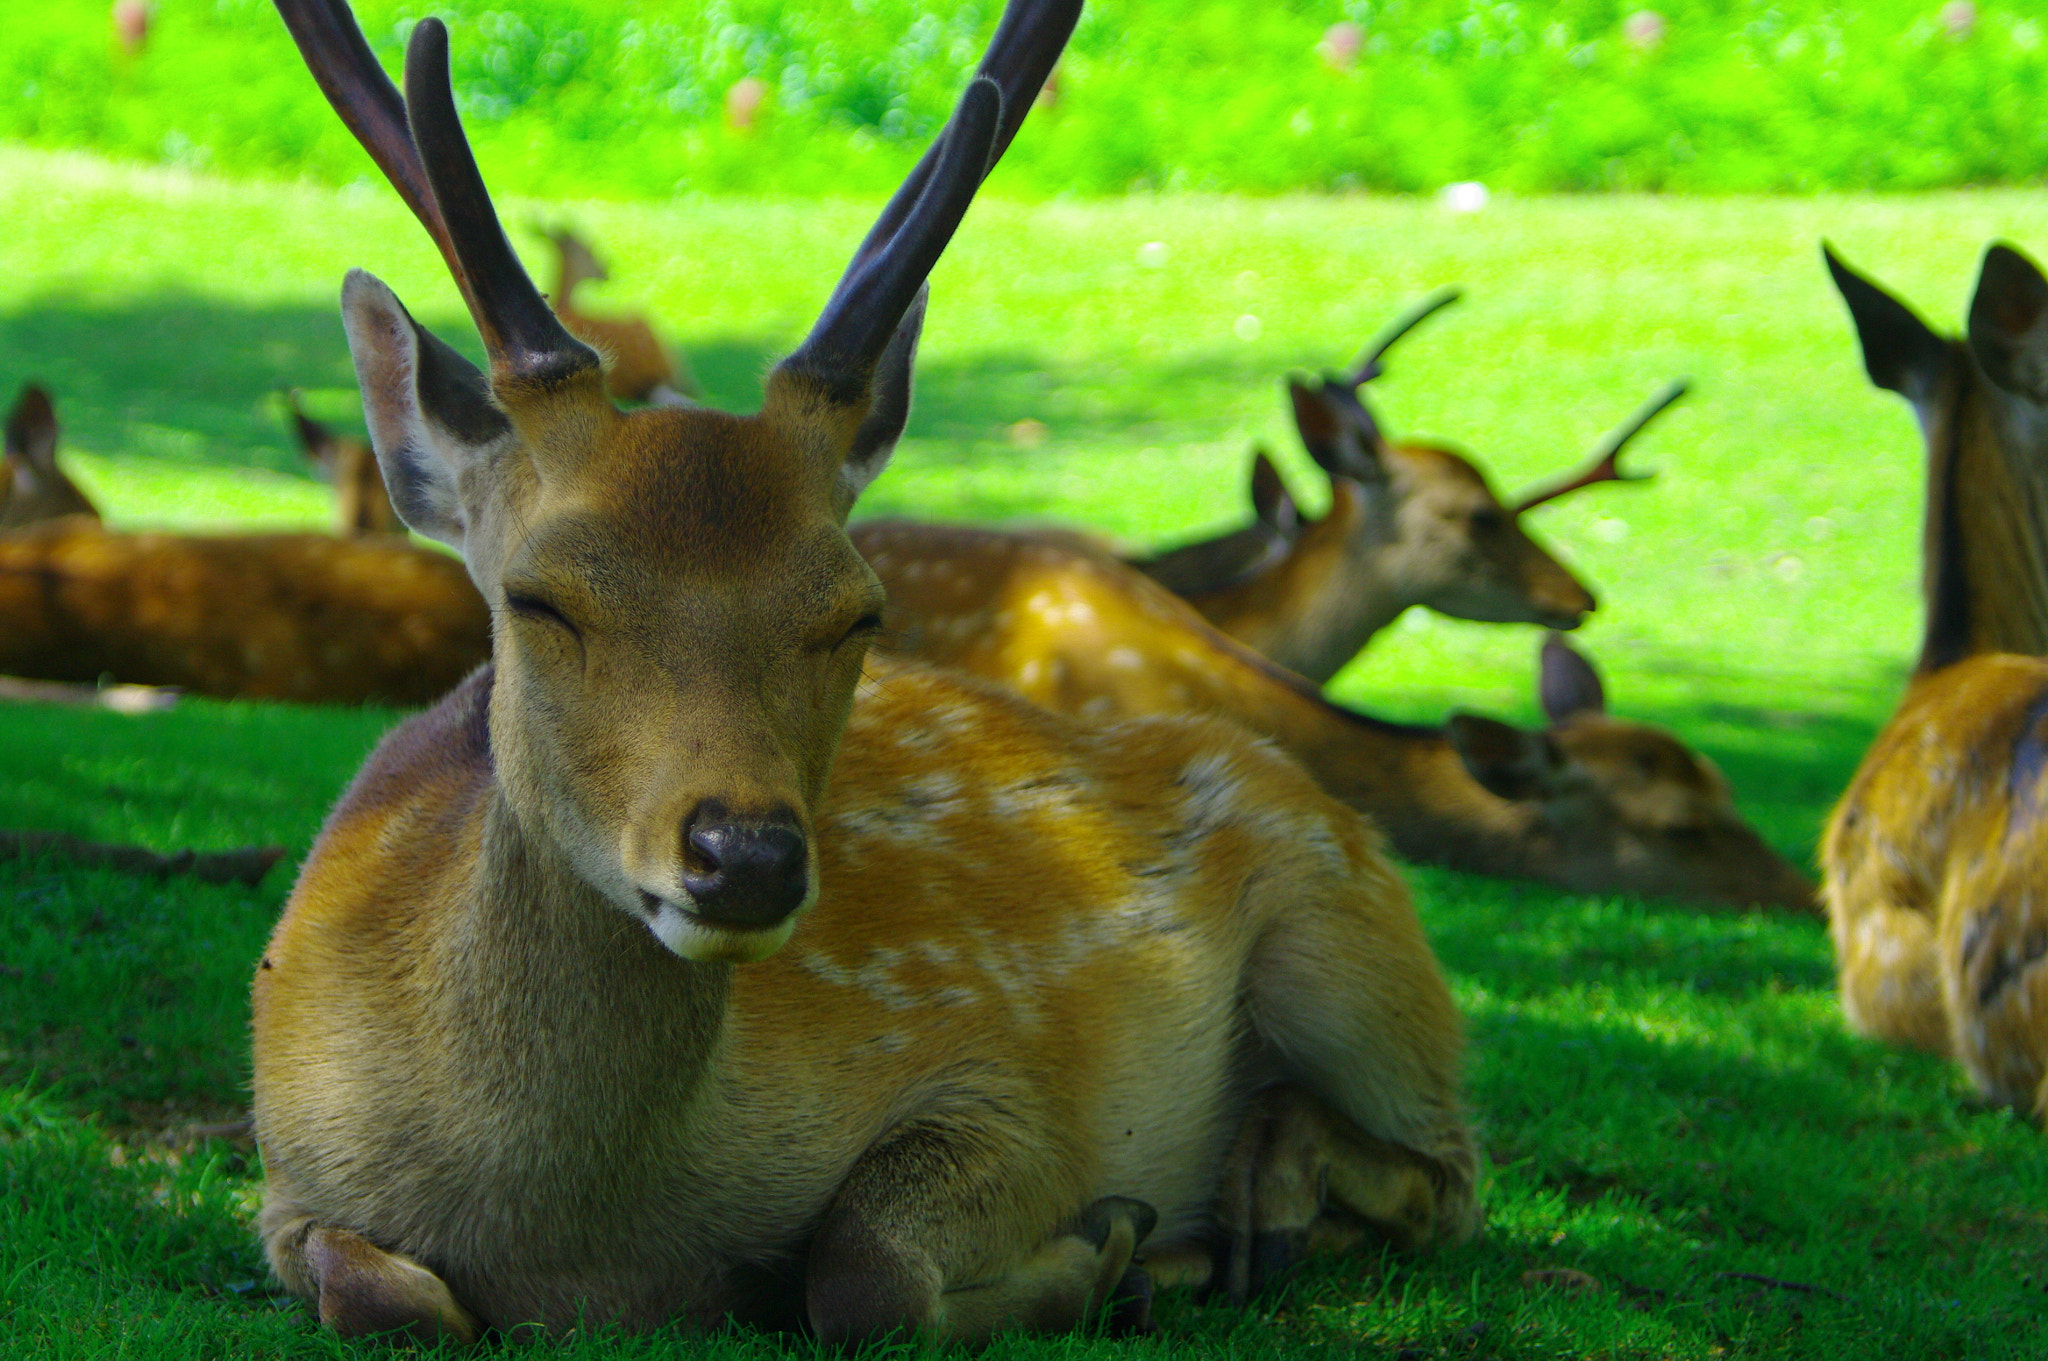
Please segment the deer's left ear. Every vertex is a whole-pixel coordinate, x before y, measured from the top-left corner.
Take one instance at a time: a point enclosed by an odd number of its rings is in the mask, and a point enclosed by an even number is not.
[[[1845,265],[1825,243],[1822,250],[1829,272],[1849,309],[1857,331],[1868,375],[1875,385],[1898,393],[1920,408],[1932,400],[1951,360],[1950,346],[1898,299]]]
[[[2048,400],[2048,281],[2031,261],[2011,247],[1999,242],[1987,250],[1969,315],[1968,336],[1970,350],[1985,374],[1999,388],[2040,401]]]
[[[51,399],[43,388],[32,383],[24,386],[5,426],[5,450],[8,455],[21,460],[36,473],[46,477],[56,474],[55,455],[59,432]]]
[[[1541,647],[1539,666],[1539,698],[1546,715],[1554,725],[1581,714],[1601,714],[1605,712],[1604,688],[1600,676],[1590,661],[1555,632],[1547,635]]]
[[[1471,777],[1484,788],[1502,799],[1517,802],[1547,798],[1558,789],[1567,761],[1549,733],[1525,731],[1493,719],[1471,714],[1452,714],[1446,724],[1446,735]]]
[[[869,412],[855,433],[843,465],[842,483],[847,490],[848,506],[885,468],[906,426],[911,407],[915,360],[930,289],[927,285],[919,289],[876,364]]]

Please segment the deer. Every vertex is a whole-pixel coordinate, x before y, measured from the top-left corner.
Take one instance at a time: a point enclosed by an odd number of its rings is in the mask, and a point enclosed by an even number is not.
[[[679,374],[676,362],[642,315],[598,316],[583,311],[574,301],[574,291],[581,282],[605,282],[610,273],[585,240],[566,227],[537,228],[556,249],[558,260],[557,286],[551,302],[557,315],[569,332],[598,351],[607,361],[606,380],[609,393],[618,400],[670,404],[687,401],[697,387],[685,364]]]
[[[1277,1261],[1350,1227],[1417,1249],[1462,1240],[1479,1227],[1478,1152],[1459,1095],[1460,1022],[1412,906],[1371,828],[1282,755],[1231,725],[1184,715],[1110,726],[1077,723],[962,675],[866,655],[881,625],[883,586],[846,537],[846,515],[902,434],[932,269],[1080,16],[1078,0],[1011,0],[944,129],[882,211],[803,341],[768,373],[759,412],[612,404],[597,355],[562,327],[510,248],[459,124],[441,22],[418,22],[395,89],[341,0],[278,0],[320,88],[439,248],[489,356],[480,370],[417,323],[385,285],[358,269],[343,284],[343,318],[376,452],[408,526],[458,548],[494,619],[490,664],[383,740],[324,825],[253,976],[253,1120],[266,1174],[258,1229],[271,1269],[335,1331],[470,1339],[515,1328],[757,1321],[844,1347],[895,1333],[973,1343],[1005,1330],[1145,1325],[1146,1261],[1204,1264],[1234,1291],[1255,1289]]]
[[[1442,727],[1395,724],[1331,703],[1316,684],[1275,664],[1207,623],[1191,606],[1100,546],[1073,534],[875,519],[856,525],[852,538],[889,589],[880,649],[1000,683],[1043,707],[1095,722],[1149,715],[1197,713],[1227,719],[1273,742],[1300,762],[1331,795],[1379,823],[1399,854],[1413,861],[1496,877],[1535,881],[1582,893],[1621,893],[1732,908],[1764,907],[1818,915],[1813,885],[1743,820],[1720,771],[1667,730],[1608,716],[1598,671],[1554,634],[1542,646],[1539,693],[1550,724],[1534,732],[1475,715],[1454,715]]]
[[[1426,301],[1365,352],[1347,373],[1318,380],[1289,379],[1288,395],[1302,443],[1330,479],[1330,510],[1282,539],[1268,531],[1260,539],[1271,546],[1257,565],[1248,567],[1221,547],[1247,531],[1182,547],[1162,559],[1175,566],[1170,588],[1183,595],[1212,623],[1292,671],[1325,683],[1406,609],[1420,605],[1459,618],[1573,629],[1597,606],[1593,594],[1521,525],[1523,513],[1598,482],[1643,480],[1617,463],[1622,447],[1688,389],[1683,381],[1670,384],[1605,441],[1581,470],[1508,504],[1500,500],[1482,469],[1456,450],[1434,443],[1387,441],[1357,389],[1383,372],[1381,361],[1394,340],[1458,295],[1449,289]],[[1218,561],[1224,569],[1205,580],[1187,564]],[[1149,560],[1133,560],[1140,569],[1158,576]]]
[[[325,475],[335,490],[336,532],[345,537],[382,534],[405,534],[405,528],[393,509],[374,455],[367,442],[339,434],[305,414],[297,388],[285,391],[283,400],[304,453]]]
[[[51,398],[45,389],[33,383],[24,385],[5,423],[5,480],[0,485],[0,531],[44,520],[72,516],[100,519],[96,506],[57,465],[56,452],[60,432]]]
[[[1822,844],[1823,886],[1846,1023],[1859,1034],[1952,1058],[1986,1099],[2048,1121],[2048,907],[2039,890],[2048,879],[2048,828],[2041,819],[2044,754],[2048,748],[2048,283],[2035,263],[2007,244],[1993,244],[1984,257],[1963,340],[1944,339],[1898,299],[1823,248],[1826,265],[1851,314],[1870,381],[1907,399],[1919,419],[1926,450],[1922,588],[1925,605],[1920,649],[1898,708],[1877,736],[1827,823]]]

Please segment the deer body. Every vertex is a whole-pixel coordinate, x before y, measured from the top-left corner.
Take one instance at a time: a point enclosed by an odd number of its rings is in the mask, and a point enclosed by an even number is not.
[[[1404,857],[1472,872],[1542,881],[1580,892],[1620,892],[1815,911],[1812,887],[1741,820],[1717,771],[1666,732],[1605,716],[1590,680],[1574,679],[1571,691],[1589,698],[1549,702],[1554,726],[1534,735],[1478,719],[1456,718],[1447,729],[1396,725],[1351,712],[1324,701],[1313,685],[1274,666],[1206,625],[1188,605],[1118,560],[1074,537],[871,520],[854,526],[854,540],[889,587],[882,649],[982,675],[1052,709],[1096,721],[1146,714],[1205,713],[1234,720],[1293,754],[1329,793],[1378,822]],[[1546,653],[1546,679],[1572,662]]]
[[[1995,245],[1986,256],[1965,343],[1942,340],[1899,303],[1828,255],[1829,266],[1852,311],[1872,382],[1907,396],[1919,414],[1928,452],[1924,585],[1928,608],[1921,654],[1900,706],[1871,748],[1828,824],[1823,843],[1824,884],[1846,1018],[1860,1032],[1954,1057],[1986,1096],[2048,1120],[2048,825],[2041,818],[2048,749],[2048,380],[2048,281],[2016,251]]]
[[[306,533],[197,535],[109,530],[81,516],[33,524],[0,537],[0,672],[40,679],[88,682],[110,675],[123,682],[175,686],[206,696],[325,703],[425,704],[441,696],[489,656],[490,615],[459,560],[392,538],[348,540]]]
[[[525,1323],[800,1320],[829,1345],[906,1331],[975,1342],[1002,1328],[1071,1328],[1106,1306],[1143,1321],[1134,1251],[1157,1223],[1179,1247],[1223,1220],[1234,1290],[1256,1243],[1302,1244],[1327,1207],[1418,1244],[1463,1236],[1476,1224],[1476,1157],[1456,1099],[1457,1020],[1407,901],[1366,828],[1284,759],[1232,728],[1185,719],[1092,732],[959,678],[880,664],[855,703],[883,589],[845,536],[845,515],[903,431],[928,273],[1078,19],[1074,0],[1013,0],[945,131],[888,206],[803,343],[770,374],[759,414],[611,405],[596,356],[564,331],[511,253],[455,119],[445,28],[427,19],[413,31],[401,98],[339,0],[279,0],[321,88],[441,247],[492,358],[486,375],[416,324],[388,288],[359,272],[344,285],[343,315],[385,481],[409,526],[458,546],[495,619],[491,667],[383,744],[321,834],[254,981],[255,1122],[268,1180],[260,1228],[275,1271],[337,1331],[469,1336]]]
[[[374,452],[366,442],[337,434],[302,411],[296,390],[285,393],[288,410],[305,454],[326,474],[335,491],[337,532],[344,536],[405,533],[405,527],[392,507]]]

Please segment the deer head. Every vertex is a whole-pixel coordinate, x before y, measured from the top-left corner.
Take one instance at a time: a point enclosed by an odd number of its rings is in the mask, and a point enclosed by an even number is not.
[[[489,729],[497,792],[520,828],[678,955],[695,960],[753,960],[777,949],[817,892],[812,820],[881,608],[883,591],[842,528],[855,496],[883,467],[906,421],[927,276],[987,172],[1015,132],[1078,15],[1078,3],[1013,2],[946,129],[881,215],[805,341],[770,374],[757,415],[653,407],[623,414],[606,395],[597,355],[563,329],[511,250],[462,132],[448,81],[448,31],[434,18],[417,24],[406,56],[404,97],[389,83],[341,0],[277,0],[321,88],[438,245],[490,356],[482,372],[417,323],[385,284],[354,270],[343,288],[343,315],[374,446],[396,510],[412,529],[457,548],[495,617]]]
[[[0,484],[0,529],[75,514],[99,518],[96,507],[56,464],[59,430],[50,396],[41,386],[25,384],[7,420],[5,431],[5,482]]]
[[[1726,780],[1712,762],[1661,728],[1608,716],[1602,683],[1591,663],[1554,633],[1541,644],[1538,693],[1550,726],[1533,732],[1469,713],[1451,716],[1445,732],[1474,781],[1504,800],[1538,808],[1541,834],[1551,839],[1565,880],[1583,876],[1582,892],[1610,889],[1619,872],[1635,893],[1785,906],[1808,912],[1819,911],[1813,887],[1741,818]]]
[[[1991,652],[2048,655],[2048,480],[2041,471],[2048,463],[2048,281],[2030,260],[2011,246],[1994,243],[1985,255],[1964,341],[1944,340],[1899,300],[1822,248],[1828,268],[1852,315],[1872,383],[1907,398],[1919,419],[1929,456],[1923,531],[1923,585],[1927,617],[1917,671],[1928,674],[1972,654]]]

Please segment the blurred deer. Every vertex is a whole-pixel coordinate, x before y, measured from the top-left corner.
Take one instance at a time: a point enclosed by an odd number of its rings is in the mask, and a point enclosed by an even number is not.
[[[1824,885],[1847,1020],[1859,1032],[1954,1057],[1988,1098],[2048,1119],[2048,824],[2042,817],[2048,772],[2048,278],[2008,245],[1993,245],[1985,255],[1964,341],[1944,340],[1896,299],[1825,251],[1828,267],[1849,308],[1872,383],[1904,396],[1916,409],[1928,453],[1923,536],[1925,619],[1919,657],[1898,710],[1876,739],[1828,824],[1823,843]]]
[[[490,354],[485,374],[416,324],[384,284],[352,272],[342,306],[374,443],[410,527],[458,546],[499,621],[491,665],[382,744],[324,828],[255,976],[254,1117],[268,1182],[258,1229],[278,1275],[336,1330],[472,1337],[486,1328],[801,1322],[830,1347],[906,1332],[976,1342],[1002,1329],[1144,1322],[1137,1249],[1193,1250],[1223,1228],[1228,1282],[1308,1241],[1326,1208],[1413,1245],[1460,1239],[1477,1224],[1476,1154],[1457,1099],[1458,1021],[1408,900],[1365,825],[1276,753],[1230,726],[1184,717],[1103,729],[1074,724],[956,674],[863,660],[881,623],[882,587],[846,539],[844,517],[903,431],[929,272],[1079,17],[1073,0],[1013,0],[945,130],[883,212],[802,345],[770,373],[760,414],[610,404],[597,356],[562,328],[509,249],[456,119],[440,22],[413,29],[402,98],[335,0],[279,4],[322,89],[441,248]]]
[[[1617,466],[1621,447],[1686,390],[1674,383],[1607,440],[1584,469],[1511,505],[1501,501],[1478,466],[1448,447],[1388,441],[1358,394],[1360,386],[1383,372],[1381,361],[1392,342],[1459,295],[1446,289],[1409,314],[1368,350],[1347,374],[1312,383],[1291,379],[1288,391],[1303,444],[1330,479],[1331,509],[1319,520],[1300,519],[1285,536],[1260,527],[1180,548],[1162,558],[1174,570],[1170,588],[1185,596],[1211,623],[1280,664],[1321,683],[1329,680],[1381,630],[1411,607],[1424,606],[1458,618],[1573,628],[1596,606],[1592,594],[1522,527],[1521,516],[1530,509],[1597,482],[1637,480]],[[1269,545],[1258,563],[1246,567],[1228,545],[1247,541]],[[1221,568],[1205,581],[1188,564],[1208,562]],[[1133,564],[1157,577],[1151,561]]]
[[[405,528],[392,507],[374,454],[367,442],[340,435],[305,414],[297,389],[288,390],[283,396],[304,454],[318,466],[334,488],[336,507],[336,532],[344,536],[405,533]]]
[[[1391,724],[1328,703],[1313,683],[1284,670],[1209,626],[1189,605],[1081,536],[883,521],[857,524],[852,537],[889,589],[880,648],[994,680],[1049,708],[1097,721],[1153,714],[1199,713],[1228,718],[1273,741],[1301,762],[1330,794],[1378,821],[1402,856],[1486,875],[1542,881],[1577,892],[1638,894],[1738,907],[1759,905],[1816,913],[1813,886],[1744,823],[1718,770],[1666,731],[1606,716],[1600,681],[1590,665],[1555,637],[1544,648],[1540,690],[1550,727],[1533,733],[1477,717],[1455,717],[1442,729]]]
[[[575,305],[575,287],[584,281],[601,282],[609,280],[609,272],[584,240],[566,228],[541,229],[558,253],[557,285],[551,301],[556,314],[569,332],[595,349],[606,360],[605,381],[610,395],[624,401],[674,404],[688,401],[697,386],[685,366],[679,374],[675,361],[642,315],[594,316]]]
[[[5,479],[0,484],[0,529],[10,529],[42,520],[77,515],[99,519],[98,509],[56,464],[59,429],[48,392],[35,384],[24,384],[5,426]]]

